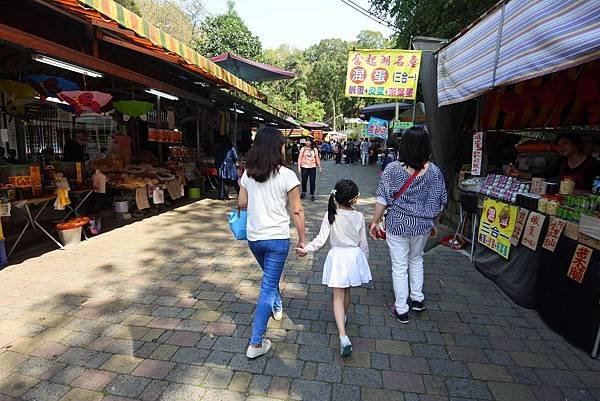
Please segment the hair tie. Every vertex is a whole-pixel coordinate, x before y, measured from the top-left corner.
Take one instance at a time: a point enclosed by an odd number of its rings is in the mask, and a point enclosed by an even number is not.
[[[334,188],[331,192],[332,195],[336,195],[337,194],[337,190],[335,189]]]

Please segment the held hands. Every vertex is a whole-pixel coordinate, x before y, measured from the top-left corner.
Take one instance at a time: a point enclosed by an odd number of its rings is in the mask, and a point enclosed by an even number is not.
[[[295,249],[296,251],[296,255],[302,257],[303,257],[307,256],[308,252],[304,250],[305,245],[303,242],[299,242],[296,247]]]
[[[429,237],[430,238],[437,238],[439,233],[437,226],[434,226],[431,231]]]
[[[379,224],[375,223],[371,223],[369,226],[369,233],[372,239],[376,240],[383,239],[385,234],[385,231],[381,228]]]

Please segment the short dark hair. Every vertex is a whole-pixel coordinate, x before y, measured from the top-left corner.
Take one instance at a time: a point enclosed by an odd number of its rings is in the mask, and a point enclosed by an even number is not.
[[[425,163],[429,160],[431,153],[430,144],[427,131],[423,128],[419,127],[413,127],[406,130],[400,139],[398,145],[399,160],[406,165],[416,170],[420,170],[424,168]]]
[[[347,207],[351,207],[351,201],[359,195],[359,190],[357,184],[352,181],[353,180],[344,179],[337,182],[330,196],[328,206],[328,220],[330,224],[333,224],[335,220],[335,216],[337,213],[337,209],[336,202],[341,205]]]
[[[572,132],[568,133],[562,133],[558,135],[554,143],[558,143],[559,140],[563,138],[568,139],[573,145],[577,146],[578,149],[582,149],[584,141],[583,142],[583,138],[579,133]]]
[[[248,158],[246,164],[247,175],[258,182],[265,182],[274,174],[278,173],[281,166],[286,164],[281,151],[282,147],[285,143],[285,139],[279,130],[272,128],[263,128],[257,134],[253,144],[248,153]]]

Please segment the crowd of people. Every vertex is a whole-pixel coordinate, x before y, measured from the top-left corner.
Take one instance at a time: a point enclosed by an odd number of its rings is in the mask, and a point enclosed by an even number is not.
[[[283,316],[283,304],[280,293],[279,284],[290,249],[290,213],[299,239],[294,249],[300,258],[318,250],[329,240],[331,247],[324,264],[322,284],[332,288],[334,317],[339,334],[340,352],[343,357],[352,354],[352,343],[346,331],[347,312],[351,303],[351,289],[371,281],[367,235],[376,240],[386,240],[389,248],[395,301],[388,312],[401,323],[409,323],[409,309],[417,313],[426,309],[423,291],[423,253],[427,238],[437,235],[436,227],[447,200],[444,178],[439,168],[429,161],[431,153],[427,131],[414,127],[405,132],[396,149],[374,152],[372,143],[365,141],[349,141],[331,144],[337,162],[341,152],[349,164],[359,162],[367,164],[372,153],[380,154],[386,158],[376,196],[375,210],[368,228],[363,214],[354,209],[360,195],[357,183],[347,179],[339,181],[331,191],[328,204],[323,216],[320,232],[310,243],[306,242],[305,219],[302,197],[306,197],[307,181],[311,181],[310,194],[314,200],[314,179],[317,169],[321,170],[321,157],[326,158],[329,150],[310,141],[288,147],[281,132],[272,128],[261,129],[248,155],[246,169],[241,178],[238,208],[247,210],[247,238],[249,247],[263,271],[247,354],[251,360],[269,352],[272,343],[264,337],[269,319],[281,320]],[[287,153],[298,167],[302,181],[288,166]]]

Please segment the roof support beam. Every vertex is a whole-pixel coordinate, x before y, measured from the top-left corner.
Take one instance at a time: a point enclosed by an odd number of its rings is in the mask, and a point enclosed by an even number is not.
[[[173,94],[183,98],[205,103],[207,100],[200,96],[136,72],[83,53],[9,26],[4,24],[0,24],[0,40],[17,47],[28,49],[87,68],[107,74],[128,81],[133,82],[145,87],[157,89],[161,91]]]

